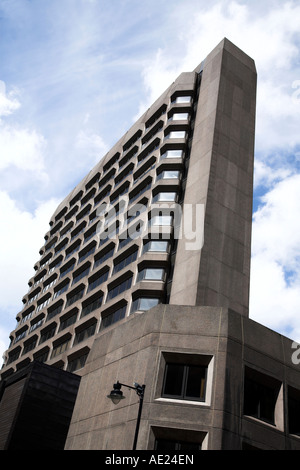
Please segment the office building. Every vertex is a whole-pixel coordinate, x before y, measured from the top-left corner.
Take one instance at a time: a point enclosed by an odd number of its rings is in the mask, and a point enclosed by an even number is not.
[[[138,382],[146,385],[142,416],[137,445],[139,449],[170,448],[183,449],[300,448],[298,426],[292,416],[299,416],[300,373],[291,359],[293,342],[249,320],[249,295],[256,88],[256,71],[254,61],[225,38],[193,72],[183,72],[65,199],[54,213],[27,294],[23,297],[24,308],[17,316],[17,327],[12,333],[1,376],[3,382],[35,360],[82,377],[66,443],[66,449],[130,449],[136,423],[137,399],[132,391],[115,409],[106,396],[116,381],[127,384]],[[261,340],[268,336],[268,343]]]

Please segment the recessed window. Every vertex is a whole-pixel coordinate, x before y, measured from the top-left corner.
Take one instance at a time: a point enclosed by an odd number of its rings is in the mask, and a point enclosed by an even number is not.
[[[151,226],[165,226],[172,225],[173,217],[169,215],[158,215],[160,216],[155,216],[151,218],[150,222]]]
[[[178,96],[171,102],[174,103],[190,103],[192,99],[192,97],[190,96]]]
[[[164,139],[184,139],[186,136],[186,131],[172,131],[164,137],[166,138]]]
[[[138,250],[134,250],[136,251],[132,252],[120,260],[115,261],[113,273],[114,274],[118,273],[120,271],[127,266],[133,262],[137,259],[137,256]]]
[[[172,363],[166,363],[165,371],[162,394],[162,397],[166,397],[178,399],[198,401],[204,401],[205,399],[206,382],[207,370],[207,366]]]
[[[113,311],[112,311],[108,314],[103,315],[102,318],[100,329],[101,330],[108,327],[124,318],[125,316],[127,305],[124,305],[120,307]]]
[[[275,379],[250,368],[246,367],[245,369],[244,392],[244,414],[267,422],[275,425],[275,409],[280,387],[280,382]]]
[[[188,120],[189,116],[189,114],[187,113],[174,113],[170,118],[169,120],[171,121],[180,120]]]
[[[157,175],[157,180],[164,179],[179,179],[180,175],[180,171],[178,170],[165,170],[163,171]]]
[[[86,360],[88,356],[88,353],[86,353],[68,362],[67,371],[72,372],[73,372],[80,369],[84,367]]]
[[[93,324],[86,327],[87,328],[82,329],[76,333],[74,341],[74,345],[75,345],[89,338],[89,337],[94,335],[96,328],[96,323],[93,323]]]
[[[164,280],[165,270],[164,268],[156,268],[148,267],[150,268],[145,268],[141,270],[138,274],[137,278],[137,282],[144,280],[148,280],[151,281],[155,280],[162,281]]]
[[[179,150],[175,150],[176,149],[172,150],[168,150],[161,155],[161,158],[179,158],[183,157],[183,150],[177,149]]]
[[[111,286],[108,288],[107,301],[119,295],[131,287],[132,279],[132,274],[131,276],[117,284],[118,285]]]
[[[160,192],[153,196],[152,203],[161,202],[175,202],[177,197],[177,193],[175,192]]]
[[[300,435],[300,390],[296,389],[292,387],[288,386],[288,429],[289,433],[293,434]]]
[[[154,307],[159,304],[160,300],[159,298],[149,297],[142,297],[135,299],[132,304],[131,313],[138,311],[146,311]]]
[[[169,241],[159,240],[150,240],[144,245],[143,250],[143,254],[147,252],[168,252]]]

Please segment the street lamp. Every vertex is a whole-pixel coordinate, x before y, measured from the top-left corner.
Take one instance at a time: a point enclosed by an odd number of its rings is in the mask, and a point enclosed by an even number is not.
[[[134,386],[130,386],[125,384],[123,384],[118,381],[113,385],[113,389],[107,397],[111,399],[114,404],[119,404],[120,400],[125,398],[121,389],[122,386],[135,390],[137,394],[139,397],[139,405],[138,414],[135,433],[133,445],[133,450],[136,450],[136,447],[139,430],[141,416],[143,403],[144,393],[145,389],[145,385],[139,385],[138,383],[134,383]]]

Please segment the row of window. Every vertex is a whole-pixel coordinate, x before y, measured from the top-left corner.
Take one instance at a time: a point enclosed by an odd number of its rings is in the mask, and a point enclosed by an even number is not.
[[[56,323],[48,327],[41,331],[40,336],[34,336],[29,340],[23,344],[22,354],[20,348],[10,353],[7,364],[14,362],[20,357],[28,353],[53,337],[59,332],[75,324],[78,319],[78,309],[76,308],[73,312],[71,311],[67,317],[60,318],[60,325],[58,328]],[[73,344],[71,345],[72,338],[68,336],[68,338],[60,342],[53,347],[50,359],[51,359],[61,354],[71,347],[76,345],[92,336],[96,333],[97,319],[92,323],[85,327],[82,324],[80,328],[75,334]],[[101,316],[100,326],[100,330],[104,329],[119,321],[125,317],[127,308],[127,303],[116,307],[107,314]],[[161,299],[154,297],[140,297],[132,302],[130,313],[137,311],[145,311],[157,305]],[[89,303],[82,307],[80,317],[82,318],[101,307],[102,301],[102,296],[98,296]],[[51,312],[50,319],[62,312],[62,304]],[[118,293],[127,286],[122,286],[118,285]],[[22,332],[22,338],[25,338],[25,332]],[[38,323],[41,327],[42,321]]]
[[[136,139],[132,139],[130,145],[124,145],[123,150],[123,155],[129,153],[127,160],[122,159],[122,165],[118,164],[120,168],[130,161],[132,157],[137,155],[137,148],[135,152],[129,152],[133,145],[138,141],[141,136],[141,132],[138,131]],[[107,162],[104,167],[104,171],[102,180],[99,184],[99,188],[103,187],[108,182],[109,178],[104,176],[107,171],[117,162],[120,156],[119,152],[111,158],[111,162]],[[74,206],[75,203],[81,201],[81,206],[85,205],[95,194],[91,191],[83,197],[83,191],[80,191],[77,196],[74,197],[70,203],[70,207]],[[161,126],[154,126],[154,130],[148,133],[146,137],[143,138],[142,143],[142,148],[150,143],[158,132],[162,130],[163,126],[163,121],[161,121]],[[185,139],[187,136],[186,131],[170,130],[166,132],[164,139]],[[168,119],[169,122],[176,121],[188,121],[189,117],[189,112],[174,112]],[[70,218],[70,214],[66,214],[67,208],[64,208],[55,218],[56,223],[65,215],[65,221]],[[100,178],[100,173],[92,178],[91,182],[86,185],[86,189],[90,189]],[[191,104],[191,96],[182,96],[181,99],[186,103]],[[115,187],[120,184],[120,179],[119,176],[115,179]],[[56,232],[55,227],[51,231],[51,236]],[[130,169],[126,176],[130,175],[132,169]],[[109,175],[110,179],[115,175],[113,173]],[[150,152],[154,152],[152,148]],[[139,163],[142,160],[138,159]],[[73,215],[72,211],[71,215]]]
[[[87,230],[85,224],[80,227],[80,230],[77,230],[71,233],[71,238],[66,238],[55,252],[55,257],[64,250],[66,250],[66,260],[79,250],[80,246],[79,242],[74,243],[74,245],[67,248],[68,244],[86,230],[85,236],[83,243],[86,243],[99,232],[99,223],[96,222],[90,230]],[[177,198],[177,193],[174,191],[169,191],[165,190],[158,193],[152,198],[152,203],[169,202],[176,202]],[[139,188],[131,197],[129,201],[131,203],[137,199],[153,185],[151,179],[149,182]],[[174,179],[180,177],[180,172],[177,170],[166,170],[161,173],[160,179],[165,179],[169,178]],[[112,218],[106,217],[105,220],[105,225],[116,216],[120,213],[120,209],[117,206],[109,210],[112,214]],[[51,252],[42,261],[41,259],[39,270],[46,267],[51,261]],[[40,273],[35,279],[34,286],[35,286],[45,278]],[[51,264],[49,271],[50,274],[57,264]],[[177,155],[177,151],[170,150],[167,154],[173,155],[174,151]],[[95,222],[97,217],[96,212],[94,218],[90,221]],[[151,222],[154,226],[157,222],[154,218]],[[121,212],[125,212],[125,207],[123,207]],[[85,256],[85,253],[82,253],[81,258]],[[131,213],[135,208],[131,208]],[[67,233],[72,230],[70,229]]]
[[[59,247],[55,251],[56,256],[65,249],[68,242],[73,240],[73,239],[81,234],[86,229],[86,225],[82,225],[79,229],[74,230],[71,234],[71,240],[65,239]],[[170,170],[168,171],[163,171],[157,176],[157,180],[166,179],[175,179],[180,177],[180,173],[179,170]],[[151,180],[147,185],[141,187],[138,191],[133,193],[129,198],[129,203],[133,202],[153,185]],[[177,158],[178,156],[182,156],[182,150],[170,150],[164,153],[162,158]],[[170,199],[171,196],[168,197],[167,191],[165,191],[160,193],[160,201],[176,201],[176,194]],[[49,253],[40,263],[40,268],[41,268],[48,264],[51,260]],[[136,181],[144,176],[149,172],[152,167],[146,169],[144,173],[142,173]],[[55,247],[55,243],[51,242],[49,246],[47,246],[47,252]],[[66,231],[64,231],[62,236],[65,236],[72,231],[73,225]],[[90,222],[94,222],[97,218],[97,214],[95,213],[90,220]],[[89,214],[91,210],[91,205],[83,215],[85,217]],[[116,198],[124,194],[129,190],[127,186],[124,193],[118,193]],[[157,195],[155,195],[152,200],[152,202],[158,202]],[[90,230],[90,237],[93,237],[93,232],[94,231]],[[89,238],[85,237],[85,242],[87,242]],[[78,221],[83,219],[81,217]]]
[[[115,275],[138,258],[138,248],[134,247],[122,255],[122,257],[117,257],[113,262],[112,275]],[[163,240],[149,240],[142,247],[141,255],[142,255],[148,252],[167,253],[169,250],[169,241]],[[108,279],[109,273],[109,267],[107,266],[101,269],[98,273],[91,276],[86,280],[88,281],[87,294],[99,286]],[[90,261],[79,271],[77,270],[73,275],[71,286],[79,282],[82,278],[87,278],[90,272],[92,271]],[[145,279],[152,280],[150,279],[163,280],[163,275],[162,271],[156,273],[158,277],[155,277],[155,271],[149,268],[139,272],[138,277],[138,281]],[[94,270],[114,255],[115,246],[114,246],[95,258],[93,269]],[[59,286],[55,288],[52,300],[56,299],[70,288],[70,279],[66,278]],[[66,275],[73,271],[76,263],[75,260],[65,267],[61,269],[59,279],[64,279]],[[50,303],[51,299],[51,293],[49,296],[37,306],[36,312],[40,311]],[[35,312],[33,306],[32,309],[28,314],[25,314],[20,323],[23,323],[33,316]],[[58,278],[56,278],[50,285],[54,285]],[[89,255],[92,254],[88,250]],[[76,299],[76,294],[74,298]]]

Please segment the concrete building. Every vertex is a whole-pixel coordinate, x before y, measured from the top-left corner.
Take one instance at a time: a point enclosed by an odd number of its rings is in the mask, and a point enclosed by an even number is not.
[[[134,392],[128,390],[126,399],[114,408],[106,397],[115,382],[146,385],[137,449],[167,448],[236,449],[254,448],[271,449],[300,448],[299,432],[300,386],[299,366],[292,362],[292,342],[248,319],[256,88],[256,71],[254,61],[225,38],[194,71],[181,74],[59,206],[53,216],[27,294],[23,297],[24,308],[17,316],[18,325],[11,335],[11,341],[1,373],[3,381],[36,360],[82,377],[66,444],[66,449],[130,449],[136,424],[137,398]]]

